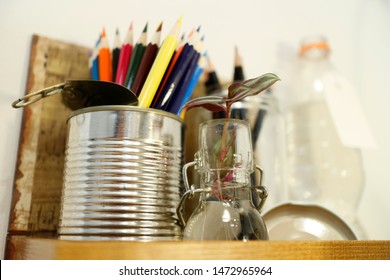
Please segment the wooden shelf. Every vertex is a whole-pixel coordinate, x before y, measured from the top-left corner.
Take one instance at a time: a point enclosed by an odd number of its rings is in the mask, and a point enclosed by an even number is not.
[[[179,241],[145,242],[105,241],[70,241],[39,238],[25,238],[23,247],[23,259],[88,260],[86,259],[101,260],[198,260],[214,260],[229,259],[233,260],[244,259],[252,260],[256,259],[279,260],[339,260],[346,259],[355,260],[359,259],[364,260],[390,259],[390,241],[264,241],[251,241],[247,242],[235,241]]]

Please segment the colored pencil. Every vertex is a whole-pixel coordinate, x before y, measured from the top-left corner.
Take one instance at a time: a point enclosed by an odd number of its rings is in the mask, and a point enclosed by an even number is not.
[[[222,88],[216,71],[214,65],[211,60],[209,54],[206,55],[207,66],[205,71],[206,75],[205,86],[207,95],[221,90]]]
[[[164,76],[158,88],[151,105],[150,107],[155,108],[159,106],[157,103],[157,101],[158,103],[160,98],[165,98],[162,96],[162,92],[168,90],[166,89],[166,85],[167,83],[169,78],[172,78],[171,74],[181,54],[186,43],[193,45],[193,40],[189,40],[194,33],[194,28],[190,33],[187,39],[183,34],[177,47],[168,66],[168,69],[165,71]]]
[[[139,96],[139,106],[148,108],[151,104],[153,100],[154,96],[166,70],[174,52],[178,43],[178,34],[179,34],[182,21],[182,17],[181,16],[174,26],[169,34],[164,40],[154,62],[143,86],[141,92]]]
[[[195,46],[195,50],[192,55],[190,61],[184,74],[181,78],[176,90],[163,108],[166,111],[176,114],[180,109],[181,102],[192,78],[199,61],[200,57],[200,53],[203,46],[202,41],[199,41]]]
[[[245,78],[243,68],[242,59],[238,51],[237,45],[235,48],[234,57],[234,65],[233,78],[233,82],[239,82],[244,81]],[[248,119],[247,112],[248,114],[247,108],[234,108],[234,105],[231,111],[231,118],[238,119],[246,120]]]
[[[139,39],[134,47],[130,61],[130,62],[126,76],[125,86],[130,89],[134,81],[136,75],[146,47],[147,41],[147,29],[148,25],[146,22],[146,24],[139,38]]]
[[[148,74],[157,54],[161,38],[162,22],[161,22],[158,27],[152,39],[149,43],[146,48],[143,56],[137,73],[131,88],[132,92],[134,93],[138,96],[140,92]]]
[[[106,81],[112,81],[112,71],[111,54],[109,44],[106,35],[105,29],[103,28],[100,47],[99,52],[99,56],[98,60],[99,64],[99,80]]]
[[[116,30],[113,47],[112,50],[112,81],[115,81],[116,77],[117,70],[118,66],[119,59],[121,47],[121,42],[119,33],[119,29],[117,28]]]
[[[165,110],[172,97],[175,93],[178,85],[182,77],[183,77],[187,70],[192,58],[196,51],[193,45],[186,43],[184,46],[180,56],[175,64],[173,69],[161,93],[157,98],[156,102],[154,102],[153,108]]]
[[[235,82],[244,81],[245,79],[244,71],[243,70],[242,59],[239,53],[237,46],[235,48],[234,71],[233,76],[233,82]]]
[[[170,112],[176,114],[176,115],[184,117],[184,115],[181,115],[180,108],[188,101],[189,101],[195,88],[198,83],[201,76],[204,70],[206,62],[205,61],[205,55],[202,55],[199,60],[199,62],[196,67],[189,83],[184,93],[181,102],[180,100],[180,104],[178,107],[174,102],[171,106]]]
[[[126,37],[122,45],[121,49],[118,63],[118,67],[115,81],[117,84],[124,85],[125,83],[126,76],[132,53],[133,47],[133,23],[131,23],[126,35]]]
[[[99,72],[98,57],[100,45],[101,37],[99,34],[99,37],[92,52],[92,54],[90,58],[91,64],[91,76],[92,80],[99,80]]]

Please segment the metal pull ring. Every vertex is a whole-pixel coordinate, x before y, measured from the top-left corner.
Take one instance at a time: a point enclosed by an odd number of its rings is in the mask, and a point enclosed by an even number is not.
[[[259,183],[254,187],[252,187],[252,189],[258,197],[254,198],[254,203],[256,206],[256,208],[260,213],[265,203],[269,193],[266,187],[264,186],[263,185],[263,180],[264,172],[262,168],[258,165],[256,165],[256,171],[260,172],[259,173]]]
[[[260,213],[260,211],[263,207],[268,197],[268,193],[269,195],[267,188],[264,186],[256,186],[252,188],[256,191],[260,199],[260,202],[258,206],[257,205],[257,209]]]
[[[136,96],[132,91],[121,85],[112,82],[89,80],[71,80],[29,94],[13,102],[12,105],[15,108],[25,107],[40,100],[41,99],[61,92],[63,104],[72,110],[76,110],[92,106],[115,105],[132,105],[136,106],[138,104],[138,100]]]
[[[62,91],[66,83],[62,83],[34,92],[29,94],[24,96],[25,97],[20,98],[12,103],[12,107],[15,108],[20,108],[25,107],[38,101],[44,98],[58,93]]]

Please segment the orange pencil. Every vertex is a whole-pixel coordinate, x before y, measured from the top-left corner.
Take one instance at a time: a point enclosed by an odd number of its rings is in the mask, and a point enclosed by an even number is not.
[[[99,59],[98,57],[99,65],[99,80],[106,81],[112,81],[112,72],[111,53],[106,35],[105,29],[103,27],[103,30],[101,40],[101,44],[99,52]]]

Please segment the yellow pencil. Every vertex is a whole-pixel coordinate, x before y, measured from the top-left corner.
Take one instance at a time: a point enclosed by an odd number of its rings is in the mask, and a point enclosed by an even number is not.
[[[151,68],[143,86],[139,96],[139,106],[146,108],[150,107],[156,92],[166,70],[178,43],[178,37],[182,20],[181,16],[173,28],[171,32],[164,40],[158,52],[154,62]]]

